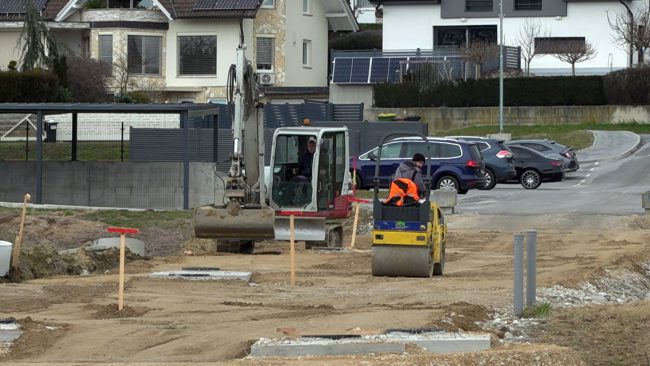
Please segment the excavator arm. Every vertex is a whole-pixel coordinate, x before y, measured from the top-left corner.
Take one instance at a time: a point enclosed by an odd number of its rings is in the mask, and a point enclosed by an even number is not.
[[[264,177],[264,134],[263,121],[256,83],[252,66],[245,56],[246,45],[240,44],[237,49],[236,64],[230,66],[228,81],[228,98],[234,109],[232,124],[233,140],[233,149],[230,156],[230,168],[224,180],[224,194],[223,205],[217,204],[199,207],[194,211],[194,227],[196,237],[235,240],[265,240],[274,238],[274,210],[266,205],[266,189]]]

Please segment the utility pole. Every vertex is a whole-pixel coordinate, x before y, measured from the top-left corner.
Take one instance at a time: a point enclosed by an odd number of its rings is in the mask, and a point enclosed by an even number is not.
[[[499,133],[503,133],[504,124],[504,120],[503,107],[504,106],[503,95],[504,68],[503,59],[503,44],[504,40],[503,21],[503,0],[500,0],[499,3],[500,8],[499,13],[500,24],[499,27],[500,38],[499,53]]]

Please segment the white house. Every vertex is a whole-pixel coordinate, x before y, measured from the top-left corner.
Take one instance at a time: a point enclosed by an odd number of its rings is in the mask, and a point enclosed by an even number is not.
[[[128,70],[131,90],[154,90],[162,92],[166,101],[218,102],[224,100],[229,66],[235,62],[235,50],[240,42],[240,35],[242,30],[247,50],[248,58],[252,60],[260,81],[269,88],[269,93],[279,95],[285,92],[294,95],[297,89],[306,95],[326,88],[328,81],[328,31],[357,31],[358,25],[346,0],[99,0],[36,0],[35,4],[45,19],[71,52],[90,56]],[[6,69],[11,60],[19,61],[20,51],[14,48],[21,32],[24,10],[21,0],[3,0],[0,6],[0,69]]]
[[[625,13],[625,8],[618,0],[503,0],[503,32],[505,45],[517,46],[517,36],[527,20],[539,24],[543,32],[534,40],[538,55],[531,62],[531,74],[565,74],[571,71],[570,65],[551,55],[548,46],[565,42],[588,42],[598,51],[593,59],[576,64],[576,74],[600,74],[628,66],[628,52],[625,47],[615,44],[612,39],[613,33],[608,22],[608,14],[611,19],[618,13]],[[496,42],[500,39],[499,27],[500,0],[370,0],[374,4],[383,6],[383,50],[430,49],[443,46],[464,46],[478,39]],[[634,12],[647,4],[647,0],[624,0]]]

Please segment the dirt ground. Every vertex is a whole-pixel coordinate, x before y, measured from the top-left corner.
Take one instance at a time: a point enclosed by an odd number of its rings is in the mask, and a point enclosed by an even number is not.
[[[580,217],[571,215],[540,217],[493,217],[470,215],[448,216],[449,230],[445,276],[428,279],[372,277],[369,235],[358,235],[355,248],[342,251],[305,250],[302,243],[297,244],[297,286],[290,287],[288,243],[261,243],[253,255],[213,253],[211,242],[189,238],[186,230],[163,226],[142,232],[151,258],[131,257],[127,265],[124,313],[116,311],[117,281],[116,268],[95,267],[83,276],[64,269],[18,283],[0,283],[0,318],[13,317],[19,321],[26,333],[8,349],[0,350],[0,363],[27,365],[48,363],[58,365],[132,363],[177,365],[204,364],[267,365],[464,365],[468,364],[503,365],[607,365],[611,364],[650,365],[650,306],[647,300],[630,304],[552,310],[551,316],[543,321],[531,344],[500,343],[497,331],[490,351],[464,354],[433,355],[411,346],[406,354],[332,357],[274,358],[254,359],[246,356],[251,344],[260,337],[282,337],[277,328],[295,328],[301,334],[375,334],[391,328],[441,327],[450,330],[481,331],[476,322],[487,320],[496,309],[512,308],[512,245],[514,232],[534,228],[538,230],[538,287],[548,287],[558,284],[571,288],[602,275],[604,270],[650,262],[650,217]],[[30,218],[26,227],[25,251],[45,245],[48,250],[78,248],[91,239],[107,236],[101,223],[78,220],[53,213]],[[251,283],[149,279],[150,272],[202,266],[254,273]],[[13,237],[18,219],[6,212],[0,215],[0,237]],[[164,249],[156,251],[158,241]]]

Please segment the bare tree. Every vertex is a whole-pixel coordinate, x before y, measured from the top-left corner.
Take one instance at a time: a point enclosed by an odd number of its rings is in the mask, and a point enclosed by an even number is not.
[[[118,52],[113,56],[115,57],[112,66],[110,75],[108,78],[108,84],[109,88],[117,92],[120,97],[124,97],[127,93],[129,85],[130,77],[128,69],[128,61],[127,57],[122,53]]]
[[[465,61],[471,62],[475,64],[476,74],[477,79],[481,76],[483,63],[490,59],[494,58],[498,55],[499,51],[498,46],[494,43],[478,40],[473,42],[472,42],[470,46],[465,48],[460,48],[461,55]]]
[[[586,61],[592,59],[597,55],[597,51],[592,44],[586,41],[578,40],[566,40],[568,41],[553,43],[552,48],[553,56],[564,62],[570,63],[572,68],[572,76],[575,76],[575,64],[577,63]]]
[[[550,32],[537,21],[528,17],[520,29],[515,41],[521,50],[521,55],[525,64],[525,76],[530,76],[530,65],[534,57],[539,56],[535,49],[535,39],[542,37],[550,37]]]
[[[650,46],[650,6],[643,6],[634,13],[627,4],[621,1],[626,9],[625,13],[619,12],[612,17],[608,14],[608,20],[610,28],[614,31],[612,38],[618,44],[629,49],[629,67],[633,62],[633,55],[634,51],[638,51],[638,63],[644,63],[644,58],[643,51]]]

